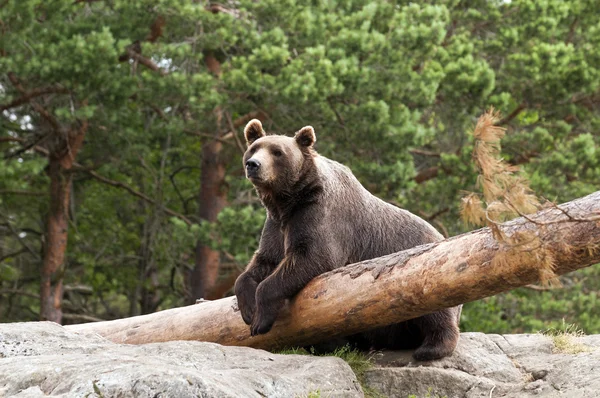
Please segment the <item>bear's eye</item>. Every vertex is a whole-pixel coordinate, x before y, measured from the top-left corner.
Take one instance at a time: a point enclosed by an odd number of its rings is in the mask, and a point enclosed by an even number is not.
[[[282,151],[278,149],[274,149],[272,152],[273,155],[277,157],[279,157],[283,155]]]

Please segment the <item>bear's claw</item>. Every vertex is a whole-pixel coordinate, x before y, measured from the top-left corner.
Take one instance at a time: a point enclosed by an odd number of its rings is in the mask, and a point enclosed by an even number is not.
[[[265,317],[256,316],[252,323],[250,333],[251,331],[251,336],[255,336],[268,333],[271,329],[274,323],[274,319],[265,319]]]
[[[413,358],[419,361],[430,361],[440,359],[444,357],[452,354],[452,350],[445,349],[444,345],[426,345],[424,344],[415,350],[413,354]]]

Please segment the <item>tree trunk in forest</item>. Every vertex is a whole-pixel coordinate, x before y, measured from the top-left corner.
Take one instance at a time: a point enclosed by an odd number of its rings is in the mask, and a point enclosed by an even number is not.
[[[141,225],[140,232],[141,241],[138,250],[138,278],[133,299],[130,304],[130,311],[133,310],[140,314],[147,314],[155,312],[162,301],[162,295],[159,288],[160,284],[157,265],[153,255],[153,250],[155,235],[160,226],[158,210],[156,204],[149,213],[149,204],[141,199],[138,203],[138,211],[144,218],[144,223]],[[144,181],[141,177],[137,184],[145,191]]]
[[[155,312],[162,301],[162,296],[159,288],[160,284],[157,265],[152,252],[153,241],[155,237],[156,225],[156,212],[149,216],[146,214],[146,219],[143,225],[141,233],[142,238],[138,252],[138,284],[136,288],[136,292],[135,299],[132,305],[137,308],[136,304],[139,300],[139,312],[142,314],[147,314]],[[147,203],[141,203],[143,209]]]
[[[219,107],[215,109],[216,121],[215,139],[204,143],[202,149],[201,183],[198,203],[199,207],[199,218],[212,223],[216,221],[219,213],[227,204],[227,193],[225,181],[225,163],[222,158],[222,144],[219,140],[221,133],[221,122],[224,111]],[[193,304],[199,298],[210,299],[220,298],[214,296],[220,265],[220,252],[198,241],[195,250],[195,265],[190,277],[190,295],[187,299],[188,304]],[[221,65],[211,50],[204,54],[205,65],[217,79],[221,76]]]
[[[41,320],[53,321],[60,324],[62,320],[62,285],[64,270],[64,261],[67,244],[68,218],[68,213],[71,183],[71,173],[65,173],[58,159],[49,159],[50,190],[50,211],[48,217],[45,251],[41,274],[41,307],[40,316]]]
[[[199,217],[209,222],[216,222],[219,212],[227,205],[227,193],[225,185],[225,165],[222,158],[222,143],[215,140],[204,144],[202,150],[201,186],[199,197]],[[216,284],[220,265],[220,253],[199,241],[196,246],[195,259],[195,266],[191,276],[191,285],[189,303],[194,303],[198,298],[213,299],[213,288]]]
[[[290,305],[281,312],[271,332],[251,338],[248,326],[243,322],[234,298],[228,298],[127,319],[67,326],[72,331],[97,333],[115,342],[135,344],[176,340],[195,340],[270,349],[305,345],[410,319],[445,308],[487,297],[538,281],[543,268],[537,258],[538,251],[515,246],[509,249],[496,241],[490,228],[484,228],[460,236],[340,268],[315,278],[290,301]],[[560,275],[600,262],[600,191],[591,195],[557,207],[544,210],[526,218],[518,218],[501,227],[505,237],[518,237],[538,233],[540,246],[544,258],[552,257],[555,274]]]
[[[147,267],[144,276],[146,283],[142,286],[140,300],[140,310],[142,314],[147,314],[155,312],[163,300],[159,289],[160,283],[157,266],[153,263]]]
[[[12,72],[8,72],[7,76],[13,85],[29,103],[33,109],[52,132],[52,144],[48,154],[48,173],[50,180],[50,203],[44,247],[44,255],[41,271],[40,294],[40,319],[61,323],[62,317],[63,281],[68,233],[69,211],[72,178],[71,169],[74,163],[78,152],[81,148],[88,128],[87,120],[75,122],[71,127],[65,127],[42,105],[35,100],[32,91],[28,91],[16,75]],[[84,100],[81,105],[86,106],[88,100]],[[69,92],[61,88],[60,92]]]
[[[41,272],[40,301],[40,319],[55,322],[60,324],[62,320],[63,279],[68,235],[69,207],[71,192],[72,174],[70,170],[81,147],[87,130],[87,122],[83,122],[78,130],[70,132],[68,139],[50,155],[48,172],[50,179],[50,208],[47,223],[47,229],[44,256]]]
[[[4,254],[5,256],[4,250],[5,244],[6,230],[4,226],[0,225],[0,263],[4,258]]]

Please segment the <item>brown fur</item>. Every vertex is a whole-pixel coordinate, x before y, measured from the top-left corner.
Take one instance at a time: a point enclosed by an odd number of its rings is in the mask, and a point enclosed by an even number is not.
[[[253,119],[246,127],[245,132],[248,148],[244,156],[246,171],[267,211],[267,217],[258,249],[245,271],[236,281],[235,290],[243,320],[251,326],[252,335],[267,333],[271,328],[285,300],[292,297],[316,276],[340,266],[385,255],[442,239],[441,235],[425,221],[409,212],[391,205],[370,194],[359,182],[347,167],[317,154],[312,147],[316,139],[312,126],[301,129],[294,138],[274,135],[266,136],[259,121]],[[458,325],[461,307],[458,306],[408,321],[352,336],[351,340],[363,348],[417,348],[413,356],[420,360],[437,359],[451,354],[456,346],[459,334]]]

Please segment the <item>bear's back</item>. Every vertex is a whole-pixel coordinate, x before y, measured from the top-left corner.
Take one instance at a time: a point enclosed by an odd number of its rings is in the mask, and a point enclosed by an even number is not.
[[[443,239],[442,235],[423,219],[405,210],[392,205],[376,197],[366,190],[353,174],[349,168],[335,161],[319,155],[315,159],[321,181],[323,185],[323,193],[321,204],[323,221],[334,230],[337,243],[340,247],[344,257],[343,261],[347,264],[370,259]]]

